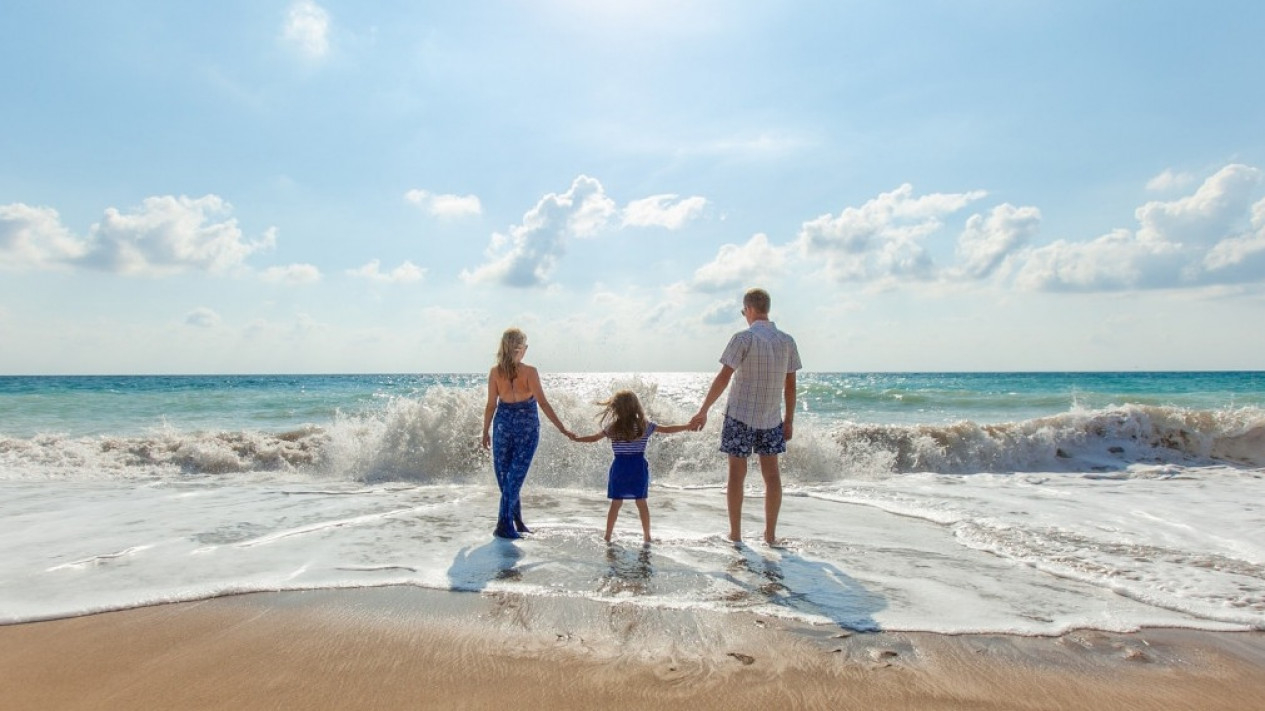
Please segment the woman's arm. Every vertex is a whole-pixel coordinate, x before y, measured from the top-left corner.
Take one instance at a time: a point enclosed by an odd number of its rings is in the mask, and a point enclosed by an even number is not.
[[[495,367],[489,372],[488,381],[488,394],[484,412],[481,443],[483,448],[487,449],[490,448],[490,435],[489,431],[497,405],[497,397],[495,379]]]
[[[532,393],[535,397],[541,410],[555,427],[568,438],[572,437],[573,433],[565,427],[552,408],[543,390],[538,372],[533,366],[519,366],[524,367]]]

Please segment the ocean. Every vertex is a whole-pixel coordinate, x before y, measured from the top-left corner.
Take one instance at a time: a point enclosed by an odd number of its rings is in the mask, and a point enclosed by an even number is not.
[[[717,450],[723,397],[703,432],[653,436],[649,449],[654,544],[643,549],[635,511],[625,507],[612,546],[602,540],[609,444],[573,444],[542,419],[542,441],[523,492],[524,517],[535,533],[515,542],[492,538],[498,496],[489,456],[478,444],[487,385],[484,375],[53,376],[0,378],[0,625],[259,591],[407,586],[467,592],[498,592],[674,609],[757,613],[854,630],[1051,635],[1082,628],[1121,632],[1156,626],[1214,630],[1265,630],[1265,372],[1123,373],[801,373],[795,434],[782,463],[786,492],[779,527],[783,548],[759,544],[763,515],[758,467],[748,477],[744,546],[725,541],[725,460]],[[710,383],[711,373],[545,373],[544,389],[563,420],[578,433],[596,431],[597,402],[618,387],[636,390],[653,421],[687,422]]]

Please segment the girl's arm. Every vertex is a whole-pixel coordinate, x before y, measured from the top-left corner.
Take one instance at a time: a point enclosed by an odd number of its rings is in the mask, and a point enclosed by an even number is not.
[[[527,366],[526,370],[530,388],[541,410],[555,427],[564,435],[570,438],[574,434],[565,427],[554,411],[547,399],[540,381],[538,371],[533,367]]]
[[[688,423],[687,424],[675,425],[668,425],[656,424],[655,431],[657,433],[672,434],[693,429],[693,425]]]
[[[572,434],[571,439],[576,442],[589,443],[598,441],[606,437],[605,432],[599,431],[599,432],[589,435],[580,436]]]
[[[483,420],[481,444],[484,449],[490,448],[490,436],[489,432],[493,416],[495,412],[497,404],[497,398],[496,387],[494,378],[495,374],[495,367],[489,372],[488,381],[488,395]]]

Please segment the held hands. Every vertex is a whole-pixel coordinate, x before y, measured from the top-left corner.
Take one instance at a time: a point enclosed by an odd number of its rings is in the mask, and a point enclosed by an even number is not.
[[[690,431],[701,431],[705,425],[707,420],[707,416],[706,412],[700,411],[689,421]]]

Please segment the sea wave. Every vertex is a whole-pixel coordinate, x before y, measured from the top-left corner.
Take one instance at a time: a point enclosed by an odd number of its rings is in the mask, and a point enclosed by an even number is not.
[[[986,424],[965,421],[944,425],[897,426],[856,424],[840,427],[831,434],[847,466],[859,472],[881,473],[933,472],[949,474],[967,474],[981,472],[1103,472],[1123,470],[1137,464],[1228,464],[1254,467],[1265,466],[1265,410],[1253,407],[1205,411],[1150,405],[1126,405],[1094,410],[1076,409],[1067,413],[1010,423]]]
[[[1207,463],[1251,468],[1265,466],[1265,410],[1255,407],[1194,410],[1165,406],[1129,404],[1098,409],[1075,409],[1056,415],[994,425],[965,420],[947,424],[863,424],[800,417],[783,466],[783,477],[789,484],[890,476],[918,472],[957,474],[1024,472],[1080,473],[1093,476],[1164,476]],[[488,475],[491,457],[479,444],[485,395],[477,389],[436,387],[413,397],[397,397],[378,410],[339,414],[330,422],[277,432],[249,431],[183,431],[168,426],[136,436],[79,437],[49,433],[31,437],[0,437],[0,478],[155,478],[274,473],[358,481],[463,482]],[[685,486],[722,483],[725,460],[715,449],[721,417],[715,411],[704,432],[657,436],[647,453],[657,482]],[[545,422],[532,477],[539,485],[565,487],[602,486],[609,457],[608,447],[572,443]],[[563,420],[580,430],[596,430],[594,402],[561,391],[552,401]],[[640,383],[642,400],[652,420],[683,423],[689,416],[673,398],[659,397],[652,384]]]

